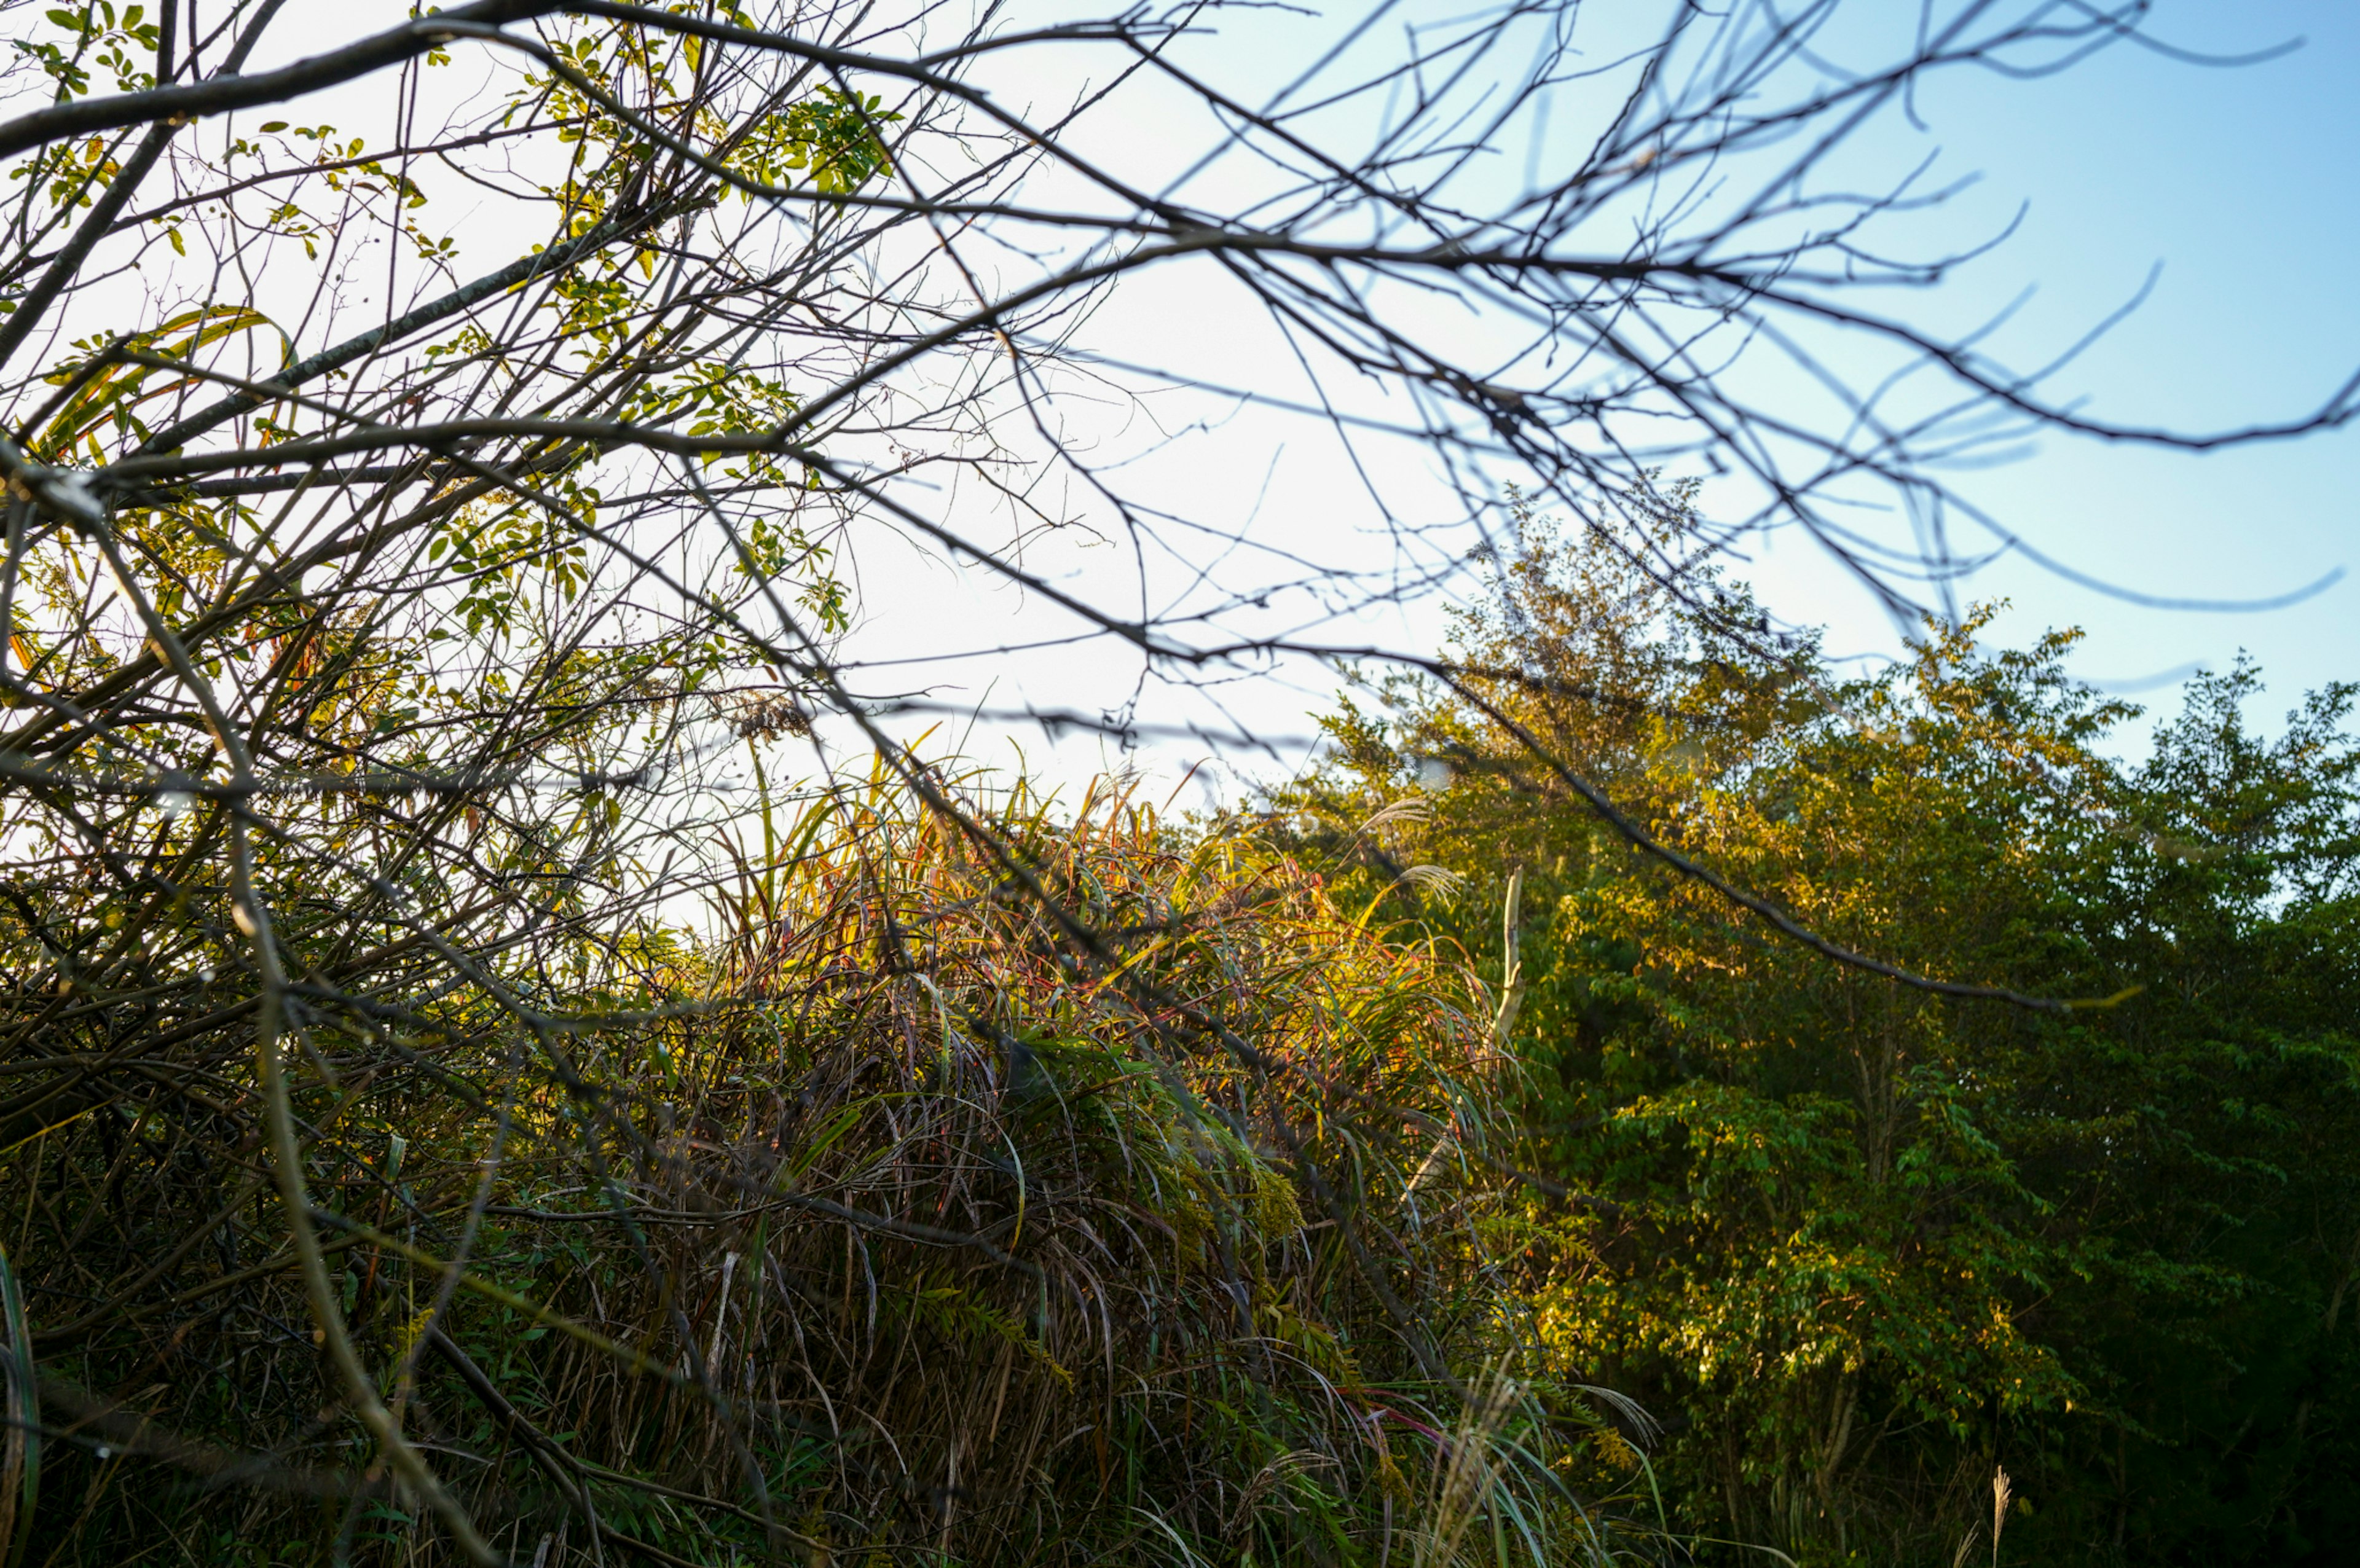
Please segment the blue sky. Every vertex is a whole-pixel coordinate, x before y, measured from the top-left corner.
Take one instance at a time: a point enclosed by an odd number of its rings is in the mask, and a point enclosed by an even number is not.
[[[2031,289],[1992,347],[2018,367],[2046,360],[2123,304],[2161,267],[2146,304],[2049,385],[2103,418],[2199,430],[2285,419],[2312,406],[2360,368],[2360,292],[2351,281],[2360,233],[2360,5],[2349,0],[2158,0],[2148,31],[2182,49],[2238,54],[2301,39],[2292,52],[2240,69],[2208,69],[2125,44],[2053,78],[2027,82],[1965,71],[1937,78],[1917,98],[1922,131],[1894,114],[1869,127],[1856,154],[1862,168],[1901,168],[1939,148],[1940,177],[1981,176],[1971,191],[1907,230],[1919,255],[1978,244],[2024,212],[2015,236],[1933,294],[1889,301],[1924,325],[1962,332]],[[1964,587],[1962,597],[2009,599],[1997,637],[2026,643],[2052,625],[2087,628],[2075,671],[2169,710],[2175,670],[2224,666],[2244,648],[2260,660],[2273,687],[2265,722],[2310,687],[2360,673],[2360,430],[2195,456],[2052,436],[2002,468],[1959,476],[1959,487],[2006,526],[2079,571],[2167,599],[2268,597],[2347,567],[2355,574],[2298,606],[2263,613],[2197,614],[2138,607],[2005,560]],[[1229,408],[1218,431],[1126,473],[1173,503],[1348,561],[1355,477],[1315,429]],[[894,556],[873,540],[865,570],[872,654],[966,653],[1054,633],[1038,604],[937,560]],[[1234,383],[1289,372],[1205,268],[1130,279],[1092,330],[1152,359],[1208,363]],[[924,679],[944,702],[1093,708],[1125,701],[1136,674],[1126,659],[1054,651],[945,663]],[[1790,619],[1828,625],[1837,652],[1895,650],[1896,632],[1873,603],[1798,539],[1781,539],[1744,568]],[[1190,56],[1249,99],[1298,70],[1308,48],[1359,15],[1351,2],[1310,17],[1292,9],[1223,12]],[[1189,163],[1210,128],[1142,79],[1093,132],[1131,173]],[[1334,681],[1315,669],[1222,689],[1220,700],[1261,735],[1301,735]],[[1058,103],[1103,65],[1084,49],[1055,49],[1003,85],[1015,100]],[[1076,585],[1128,571],[1108,551],[1076,547],[1027,559]],[[1658,0],[1590,0],[1582,23],[1595,39],[1653,24]],[[1440,626],[1431,615],[1367,627],[1370,641],[1429,648]],[[1846,15],[1871,29],[1917,14],[1902,0],[1855,0]],[[1076,739],[1052,770],[1088,770],[1105,755],[1097,741]],[[1142,760],[1175,773],[1201,754],[1184,742]],[[470,231],[471,255],[506,254],[507,237]],[[1007,733],[1047,762],[1039,730],[1020,724]],[[1109,403],[1109,431],[1145,428],[1130,410]],[[1038,0],[1058,16],[1100,6]],[[1167,404],[1176,419],[1206,413],[1182,399]],[[1403,492],[1421,483],[1400,452]],[[1202,716],[1175,697],[1170,717]],[[298,26],[282,47],[312,41]]]
[[[2150,24],[2155,37],[2189,49],[2241,53],[2300,38],[2302,47],[2281,58],[2234,69],[2202,69],[2136,48],[2114,48],[2055,79],[2027,82],[1960,73],[1935,82],[1918,105],[1950,171],[1979,170],[1982,183],[1942,219],[1961,241],[1978,237],[2026,203],[2023,227],[1928,313],[1959,324],[2032,287],[2038,290],[2003,338],[2020,365],[2070,343],[2161,271],[2146,303],[2058,379],[2051,391],[2086,397],[2088,411],[2119,420],[2204,430],[2289,418],[2324,397],[2360,367],[2360,7],[2336,0],[2163,1]],[[2197,457],[2050,436],[2022,460],[1962,485],[2012,528],[2079,569],[2159,596],[2209,598],[2272,595],[2360,561],[2360,429]],[[2127,683],[2197,661],[2222,667],[2243,647],[2264,663],[2278,707],[2302,688],[2360,676],[2360,575],[2294,608],[2255,614],[2195,614],[2134,607],[2008,561],[1988,571],[1968,592],[2013,602],[2001,633],[2015,641],[2050,625],[2082,625],[2090,637],[2075,668],[2090,678]],[[1824,618],[1864,646],[1879,640],[1874,615],[1830,586]],[[2169,704],[2168,686],[2144,700]]]
[[[1964,195],[1896,230],[1919,256],[1971,248],[2022,219],[2012,238],[1931,293],[1873,301],[1918,324],[1957,335],[2016,301],[2019,307],[1985,346],[2017,370],[2048,361],[2155,281],[2143,305],[2047,385],[2049,396],[2120,423],[2206,431],[2299,417],[2360,370],[2360,292],[2349,281],[2360,235],[2360,9],[2342,0],[2158,0],[2147,31],[2176,50],[2237,56],[2301,43],[2260,63],[2218,69],[2125,43],[2050,79],[2024,81],[1963,69],[1932,79],[1916,99],[1920,129],[1895,112],[1870,125],[1835,169],[1889,174],[1938,152],[1937,182],[1979,176]],[[2243,648],[2262,662],[2272,694],[2252,717],[2268,724],[2306,689],[2360,671],[2360,429],[2200,455],[2050,434],[2002,467],[1955,476],[1960,492],[2046,553],[2084,574],[2164,600],[2272,598],[2345,567],[2355,574],[2296,606],[2257,613],[2198,613],[2133,604],[2005,558],[1961,588],[1961,599],[2010,602],[1993,636],[2021,644],[2059,625],[2085,628],[2074,671],[2165,713],[2176,705],[2174,672],[2227,666]],[[1869,597],[1800,539],[1778,539],[1741,569],[1790,620],[1827,626],[1831,651],[1871,656],[1898,650],[1898,631]],[[1358,487],[1333,454],[1267,420],[1224,433],[1235,461],[1199,468],[1185,489],[1208,506],[1224,485],[1294,497],[1263,510],[1304,527],[1323,491],[1342,497]],[[1331,5],[1322,15],[1226,13],[1194,57],[1234,86],[1291,74],[1312,37],[1331,37],[1352,10]],[[1264,363],[1246,321],[1171,282],[1133,283],[1113,313],[1145,312],[1134,338],[1239,365]],[[1317,676],[1231,702],[1257,725],[1294,729],[1328,684]],[[1147,97],[1131,102],[1119,142],[1185,163],[1192,140]],[[1592,3],[1582,21],[1601,59],[1619,29],[1653,27],[1650,5]],[[1895,0],[1864,0],[1844,15],[1862,50],[1891,48],[1865,37],[1916,13]],[[1374,635],[1398,647],[1426,638],[1436,623],[1411,620]],[[1158,326],[1182,299],[1190,328],[1185,350]],[[2121,744],[2136,751],[2145,726],[2132,725]]]

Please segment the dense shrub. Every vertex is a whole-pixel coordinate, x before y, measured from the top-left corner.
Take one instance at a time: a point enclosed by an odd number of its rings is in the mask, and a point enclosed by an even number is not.
[[[2014,651],[1983,645],[1989,613],[1926,631],[1912,657],[1868,676],[1845,676],[1809,638],[1775,639],[1743,592],[1699,575],[1674,594],[1607,549],[1570,546],[1529,517],[1519,550],[1497,562],[1497,600],[1466,617],[1444,679],[1376,686],[1333,718],[1334,760],[1278,800],[1304,854],[1331,859],[1335,897],[1398,940],[1444,941],[1518,978],[1513,1100],[1523,1162],[1593,1200],[1531,1202],[1486,1223],[1552,1365],[1612,1381],[1665,1422],[1655,1465],[1681,1537],[1736,1563],[1768,1546],[1804,1563],[1949,1563],[1993,1553],[1995,1474],[2013,1477],[1998,1561],[2224,1563],[2340,1561],[2355,1504],[2353,1286],[2360,1280],[2359,750],[2348,686],[2311,697],[2273,738],[2253,728],[2254,670],[2200,679],[2142,765],[2124,761],[2117,729],[2134,713],[2069,676],[2067,634]],[[1580,785],[1604,786],[1628,826],[1853,956],[1819,951],[1605,822]],[[1692,547],[1694,519],[1675,503],[1660,517],[1667,550]]]
[[[1538,1563],[1613,1544],[1568,1486],[1586,1435],[1612,1443],[1579,1390],[1511,1380],[1517,1325],[1474,1234],[1501,1186],[1480,1161],[1501,1083],[1490,1022],[1461,969],[1342,920],[1314,877],[1244,838],[1174,835],[1124,794],[1100,794],[1060,818],[1020,790],[984,813],[1000,848],[886,788],[765,822],[705,936],[612,935],[589,985],[484,968],[468,987],[295,1007],[307,1067],[291,1074],[320,1247],[359,1358],[494,1551],[719,1563],[738,1560],[1443,1562],[1457,1549]],[[71,1114],[41,1116],[0,1173],[53,1429],[30,1537],[36,1561],[116,1562],[167,1542],[204,1561],[438,1561],[448,1540],[413,1489],[395,1485],[329,1372],[259,1143],[249,1018],[232,1004],[173,1030],[126,1029],[120,1013],[58,1008],[16,1051],[17,1083],[74,1074]]]

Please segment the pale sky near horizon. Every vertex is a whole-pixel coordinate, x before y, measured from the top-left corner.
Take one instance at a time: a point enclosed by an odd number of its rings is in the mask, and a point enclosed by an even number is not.
[[[1975,187],[1908,231],[1920,254],[1979,245],[2023,212],[2013,236],[1934,292],[1901,302],[1896,312],[1957,333],[2020,301],[1992,346],[2017,369],[2048,360],[2154,282],[2144,302],[2049,385],[2049,394],[2101,419],[2199,432],[2285,420],[2309,411],[2360,370],[2360,294],[2347,283],[2360,218],[2360,6],[2326,0],[2158,0],[2147,31],[2160,42],[2196,53],[2241,56],[2300,40],[2289,53],[2225,69],[2131,45],[2111,48],[2059,76],[2029,82],[1964,71],[1933,79],[1915,101],[1921,130],[1891,114],[1872,126],[1863,153],[1910,159],[1938,151],[1939,178],[1977,175]],[[2004,558],[1959,588],[1961,601],[2008,600],[1993,637],[2024,644],[2052,626],[2084,628],[2073,671],[2168,715],[2190,668],[2225,669],[2243,650],[2260,662],[2270,691],[2249,716],[2267,728],[2308,689],[2360,674],[2360,430],[2349,429],[2200,455],[2045,434],[2009,463],[1957,478],[1958,488],[2028,542],[2084,575],[2161,600],[2248,600],[2280,595],[2344,568],[2354,573],[2298,604],[2266,611],[2202,612],[2128,603],[2016,558]],[[1897,632],[1881,610],[1803,540],[1781,539],[1743,569],[1791,618],[1829,626],[1830,650],[1871,657],[1898,648]],[[1285,704],[1317,695],[1316,676],[1282,700],[1274,691],[1240,704],[1262,722],[1284,724]],[[1295,23],[1223,19],[1229,39],[1199,54],[1251,49],[1255,34]],[[1065,743],[1066,768],[1091,766],[1105,748],[1087,738]],[[1150,767],[1170,772],[1189,748],[1151,746]],[[1299,439],[1285,460],[1321,471]],[[1214,334],[1244,329],[1207,319],[1190,331]],[[2124,750],[2139,750],[2145,722],[2122,735]]]
[[[2301,38],[2293,52],[2235,69],[2206,68],[2125,44],[2043,81],[1961,72],[1938,78],[1916,98],[1921,130],[1891,114],[1873,125],[1863,155],[1912,160],[1939,149],[1940,176],[1980,175],[1978,185],[1910,232],[1924,251],[1979,244],[2025,212],[2013,237],[1933,294],[1901,302],[1911,318],[1959,332],[2032,289],[1994,343],[2017,366],[2041,361],[2082,335],[2160,270],[2146,303],[2050,385],[2099,417],[2197,431],[2287,419],[2319,402],[2360,368],[2360,299],[2345,279],[2360,231],[2360,5],[2346,0],[2158,0],[2147,31],[2186,49],[2238,55]],[[2010,464],[1959,478],[1960,487],[2008,527],[2074,570],[2168,599],[2250,598],[2281,593],[2343,567],[2355,573],[2295,607],[2257,613],[2197,614],[2133,605],[2006,558],[1961,588],[1961,598],[2012,601],[1994,635],[2023,643],[2051,625],[2087,628],[2075,672],[2168,710],[2175,670],[2223,667],[2244,648],[2262,663],[2272,692],[2255,718],[2270,722],[2305,689],[2360,672],[2360,430],[2196,456],[2049,435]],[[1335,452],[1275,424],[1224,430],[1195,478],[1159,478],[1178,499],[1276,527],[1352,487]],[[931,637],[977,648],[1025,640],[1041,609],[883,552],[867,566],[869,648],[917,648]],[[1784,539],[1744,568],[1789,618],[1828,626],[1834,651],[1873,656],[1898,646],[1885,615],[1799,540]],[[1055,655],[984,659],[935,688],[945,702],[1092,707],[1125,682],[1114,660]],[[1359,13],[1338,5],[1315,18],[1280,11],[1229,13],[1192,49],[1250,84],[1295,69],[1303,40]],[[1183,280],[1143,283],[1108,316],[1109,332],[1140,332],[1122,310],[1178,310],[1170,328],[1199,359],[1256,375],[1268,347]],[[1239,712],[1273,735],[1299,735],[1332,681],[1312,670],[1239,699]],[[1109,752],[1087,736],[1051,748],[1037,728],[976,732],[977,752],[1004,762],[1010,739],[1057,776],[1085,774]],[[301,16],[280,46],[291,50],[373,18],[388,3]],[[1136,150],[1159,154],[1199,129],[1163,125],[1149,93],[1122,134]],[[1153,772],[1177,774],[1197,752],[1173,743],[1151,747],[1143,760]],[[513,235],[461,232],[470,259],[507,255]],[[1395,643],[1433,635],[1431,615],[1380,629]],[[1591,3],[1608,27],[1653,5]],[[1093,7],[1056,0],[1033,8],[1075,15]]]

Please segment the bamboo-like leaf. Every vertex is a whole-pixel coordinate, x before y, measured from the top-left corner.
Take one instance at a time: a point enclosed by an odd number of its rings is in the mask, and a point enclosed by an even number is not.
[[[0,1373],[5,1373],[5,1399],[0,1399],[0,1418],[5,1418],[6,1432],[0,1443],[0,1563],[14,1568],[23,1560],[38,1498],[41,1454],[41,1434],[37,1371],[29,1326],[21,1290],[5,1249],[0,1249],[0,1328],[6,1339],[0,1346]]]

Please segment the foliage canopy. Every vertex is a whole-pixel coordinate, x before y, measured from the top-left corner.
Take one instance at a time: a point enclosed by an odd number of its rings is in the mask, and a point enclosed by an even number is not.
[[[2349,726],[2359,688],[2316,692],[2267,740],[2249,725],[2256,670],[2201,678],[2136,767],[2107,744],[2130,712],[2064,674],[2065,634],[2017,651],[1981,646],[1989,614],[1928,631],[1911,659],[1868,678],[1839,679],[1808,640],[1762,657],[1721,629],[1752,618],[1743,593],[1719,585],[1684,604],[1601,550],[1569,547],[1527,512],[1491,605],[1463,619],[1450,681],[1380,682],[1332,721],[1338,762],[1277,801],[1303,839],[1351,864],[1337,896],[1514,971],[1524,1160],[1595,1201],[1571,1209],[1542,1201],[1498,1223],[1557,1365],[1581,1365],[1677,1421],[1658,1468],[1697,1532],[1777,1545],[1805,1560],[1944,1561],[1987,1508],[1995,1462],[2017,1480],[2012,1541],[2035,1561],[2327,1562],[2353,1506],[2350,1292],[2360,1240],[2353,944],[2360,888],[2360,753]],[[1998,981],[2047,996],[2103,999],[2060,1016],[1938,995],[1822,958],[1626,843],[1532,757],[1515,725],[1606,780],[1636,820],[1838,941],[1935,977]],[[1340,833],[1379,800],[1415,801],[1371,833]]]

